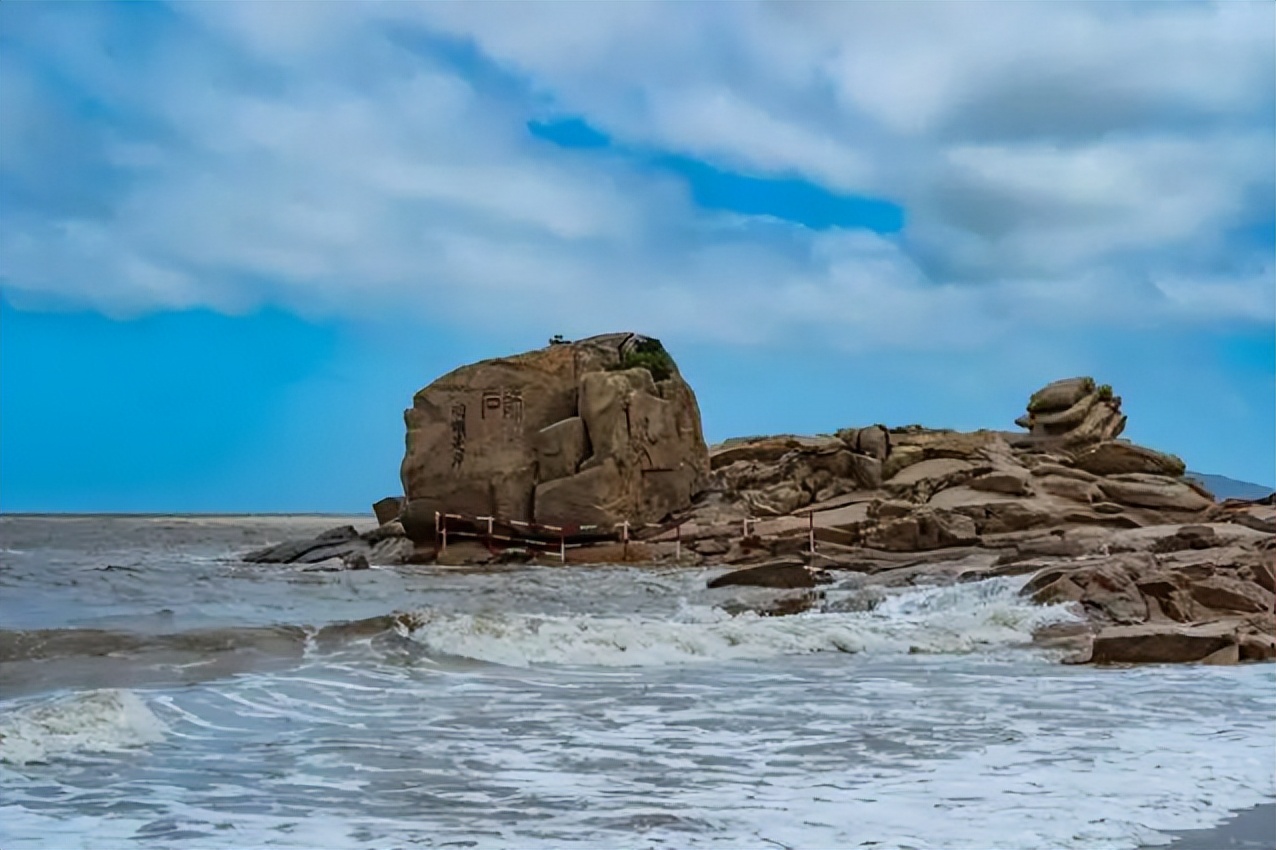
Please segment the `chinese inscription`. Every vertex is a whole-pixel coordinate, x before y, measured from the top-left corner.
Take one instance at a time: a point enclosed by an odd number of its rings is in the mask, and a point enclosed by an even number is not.
[[[454,403],[451,408],[452,456],[452,464],[454,468],[459,467],[463,461],[465,456],[466,430],[466,405],[462,403]]]
[[[503,417],[508,420],[512,420],[513,424],[518,425],[522,425],[523,415],[523,400],[521,390],[507,390],[502,391],[502,407]]]

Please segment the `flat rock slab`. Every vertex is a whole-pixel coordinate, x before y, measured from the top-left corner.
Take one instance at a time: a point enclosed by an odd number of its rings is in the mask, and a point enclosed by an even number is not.
[[[1115,626],[1102,629],[1094,638],[1092,659],[1093,663],[1176,663],[1206,661],[1217,663],[1234,663],[1239,659],[1238,648],[1237,623],[1233,621],[1220,621],[1189,626],[1161,623],[1150,623],[1128,626]]]
[[[806,589],[815,587],[815,578],[803,563],[794,559],[764,564],[724,574],[709,581],[707,587],[714,588],[733,586],[743,586],[764,587],[780,589]]]

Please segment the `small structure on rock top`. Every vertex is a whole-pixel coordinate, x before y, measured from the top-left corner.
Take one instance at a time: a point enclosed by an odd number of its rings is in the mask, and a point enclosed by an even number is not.
[[[1025,415],[1016,420],[1016,424],[1030,431],[1029,437],[1057,443],[1063,446],[1076,446],[1116,439],[1124,429],[1127,418],[1121,411],[1121,397],[1113,395],[1110,385],[1097,385],[1092,377],[1077,377],[1052,382],[1032,395]]]
[[[433,538],[435,511],[565,526],[655,522],[689,506],[708,476],[709,462],[696,397],[659,341],[631,333],[618,333],[571,342],[555,340],[542,349],[464,366],[434,381],[416,394],[406,413],[406,451],[400,470],[406,499],[401,515],[406,531],[415,541]]]

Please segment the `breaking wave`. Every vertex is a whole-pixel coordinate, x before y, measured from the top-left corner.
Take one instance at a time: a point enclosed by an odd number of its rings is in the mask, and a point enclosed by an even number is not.
[[[403,629],[431,652],[514,666],[550,665],[631,667],[686,663],[709,660],[750,660],[817,652],[876,653],[959,653],[1027,643],[1037,627],[1075,619],[1063,606],[1037,606],[1018,595],[1023,579],[994,578],[982,582],[890,592],[869,611],[834,613],[814,612],[782,617],[765,617],[750,613],[732,616],[720,609],[704,606],[686,607],[674,618],[527,615],[522,613],[464,614],[427,610],[403,618]]]
[[[283,625],[214,628],[164,634],[148,634],[136,632],[81,628],[30,630],[0,630],[0,663],[163,651],[205,655],[222,652],[249,651],[278,656],[299,655],[310,645],[323,645],[392,631],[398,619],[394,614],[315,627]]]
[[[0,716],[0,762],[17,765],[48,761],[54,758],[77,753],[116,751],[162,741],[168,729],[132,691],[116,689],[102,689],[53,698],[10,710]]]

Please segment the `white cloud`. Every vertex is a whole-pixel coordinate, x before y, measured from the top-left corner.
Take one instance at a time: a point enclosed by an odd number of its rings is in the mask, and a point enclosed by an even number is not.
[[[26,188],[0,215],[0,279],[10,291],[85,303],[113,312],[204,305],[235,311],[265,299],[316,312],[403,312],[502,325],[545,324],[571,334],[621,326],[734,342],[793,338],[850,348],[945,348],[987,345],[1043,327],[1270,321],[1273,309],[1271,248],[1234,242],[1230,234],[1272,213],[1272,7],[1266,5],[866,4],[307,5],[241,4],[178,5],[179,25],[133,35],[142,46],[125,56],[114,43],[120,25],[101,9],[78,20],[71,40],[56,9],[0,10],[30,55],[57,66],[105,110],[101,118],[72,114],[34,64],[11,59],[0,76],[0,104],[20,113],[0,135],[0,176]],[[834,190],[874,193],[904,203],[909,227],[900,239],[803,227],[699,210],[679,182],[612,153],[562,150],[525,133],[528,118],[577,114],[626,144],[665,150],[757,175],[800,175]],[[494,67],[448,64],[437,53],[439,35],[469,39]],[[45,145],[50,130],[78,123],[93,130],[73,152]],[[30,174],[56,175],[32,188]]]

